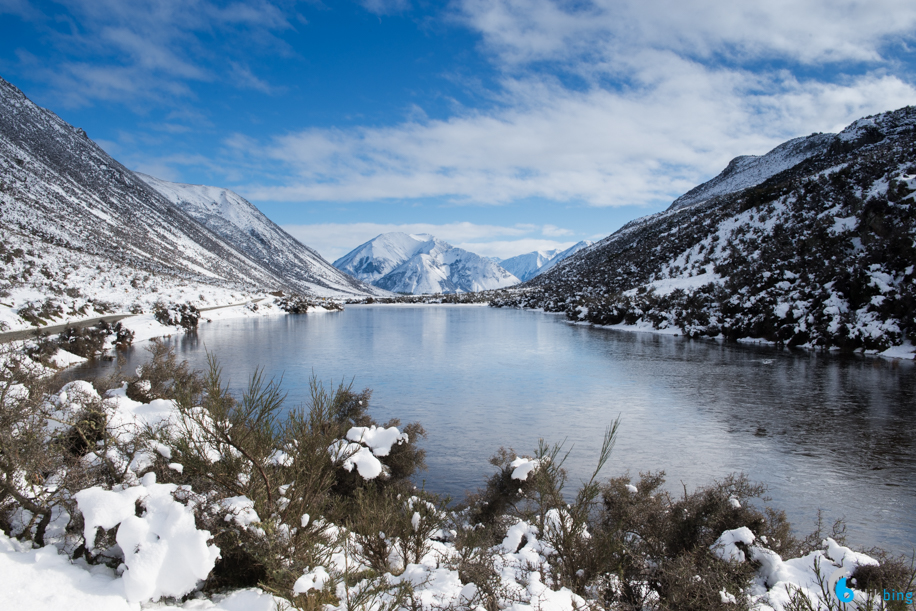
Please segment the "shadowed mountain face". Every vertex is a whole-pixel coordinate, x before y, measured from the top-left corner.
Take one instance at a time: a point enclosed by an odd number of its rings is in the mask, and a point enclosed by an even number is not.
[[[324,276],[318,271],[302,276],[286,275],[291,269],[273,265],[205,227],[111,157],[88,138],[84,131],[67,124],[53,113],[35,105],[11,84],[0,78],[0,202],[0,226],[37,239],[147,271],[200,282],[254,289],[284,288],[365,294],[364,287],[339,275],[336,286],[325,268]]]
[[[519,283],[518,279],[493,261],[449,244],[427,234],[410,235],[396,232],[380,235],[358,247],[333,263],[336,267],[362,280],[392,292],[419,294],[470,292],[506,287]]]
[[[635,220],[593,246],[558,264],[495,303],[567,312],[568,318],[602,324],[638,324],[687,334],[762,339],[789,345],[836,347],[847,350],[883,350],[908,343],[916,334],[916,108],[909,107],[856,121],[839,134],[821,134],[791,141],[760,158],[738,158],[719,177],[681,197],[665,212]],[[748,170],[771,162],[786,165],[799,156],[802,160],[779,172]]]
[[[219,187],[173,183],[137,172],[136,175],[171,202],[205,227],[286,280],[291,287],[302,292],[321,292],[322,288],[345,293],[379,295],[385,293],[336,269],[315,251],[299,242],[261,213],[256,207],[233,191]]]

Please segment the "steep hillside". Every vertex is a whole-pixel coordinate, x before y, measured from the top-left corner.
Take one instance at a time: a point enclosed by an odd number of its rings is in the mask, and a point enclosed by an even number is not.
[[[779,173],[786,170],[811,157],[825,153],[835,138],[835,134],[823,134],[819,133],[790,140],[778,146],[763,156],[750,155],[738,157],[732,160],[718,176],[698,186],[675,200],[670,208],[675,209],[701,203],[715,197],[737,192],[759,184]]]
[[[25,311],[42,310],[41,320],[87,317],[117,309],[147,310],[152,303],[170,298],[193,299],[209,305],[236,300],[246,294],[280,289],[343,297],[366,295],[371,290],[331,269],[326,263],[305,270],[307,250],[266,245],[264,252],[236,244],[205,227],[99,148],[85,133],[31,102],[14,86],[0,78],[0,265],[0,327],[16,328],[29,324]],[[268,240],[280,240],[283,236],[262,234]]]
[[[721,336],[732,339],[759,338],[783,344],[881,351],[916,338],[916,203],[916,108],[909,107],[856,121],[838,135],[818,135],[821,151],[749,188],[684,205],[684,198],[677,200],[668,211],[633,221],[612,235],[510,293],[494,300],[493,305],[511,305],[566,312],[568,318],[602,324],[643,324],[659,329],[674,329],[691,336]]]
[[[157,273],[177,275],[200,281],[221,281],[241,286],[280,285],[281,280],[204,228],[149,187],[90,140],[82,130],[72,127],[54,114],[33,104],[17,89],[0,78],[0,202],[0,223],[4,228],[37,238],[43,241]]]
[[[237,194],[225,188],[169,182],[137,172],[138,177],[202,225],[285,280],[289,287],[301,292],[320,292],[324,289],[349,294],[379,294],[383,292],[339,271],[326,261],[315,251],[299,242],[270,220],[253,205]]]
[[[451,245],[427,234],[408,234],[393,232],[382,234],[358,247],[333,263],[335,267],[364,281],[392,292],[419,294],[469,292],[501,288],[517,284],[519,280],[491,260]]]

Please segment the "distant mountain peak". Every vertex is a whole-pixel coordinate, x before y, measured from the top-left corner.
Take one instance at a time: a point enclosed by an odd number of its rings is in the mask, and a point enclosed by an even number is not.
[[[547,271],[561,261],[582,249],[593,244],[589,241],[581,241],[571,247],[561,251],[557,249],[533,251],[501,261],[500,265],[524,282]]]
[[[513,285],[519,282],[517,278],[494,262],[484,257],[453,246],[429,234],[406,234],[399,231],[382,234],[363,244],[333,263],[335,267],[364,281],[392,292],[419,294],[469,292],[499,288]]]

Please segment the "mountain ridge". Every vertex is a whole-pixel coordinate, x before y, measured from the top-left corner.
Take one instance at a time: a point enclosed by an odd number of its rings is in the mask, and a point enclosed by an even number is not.
[[[284,275],[284,270],[264,265],[256,256],[235,246],[179,208],[90,140],[82,129],[71,126],[51,111],[34,104],[16,87],[0,77],[0,203],[0,227],[112,262],[190,282],[213,283],[244,290],[283,289],[348,296],[369,294],[366,287],[340,274],[338,283],[327,282],[330,276],[299,280]],[[329,274],[338,274],[325,262]]]
[[[856,120],[838,134],[824,134],[816,140],[818,151],[790,167],[743,188],[706,197],[712,191],[690,190],[701,198],[634,221],[543,274],[494,298],[491,305],[536,308],[565,313],[569,319],[604,325],[630,325],[698,337],[750,338],[784,345],[898,353],[916,334],[916,107],[908,107]]]
[[[136,171],[138,177],[202,225],[217,234],[285,279],[293,289],[300,291],[314,291],[313,284],[331,289],[346,290],[377,295],[382,293],[372,287],[340,272],[316,252],[290,235],[244,198],[227,188],[170,182]]]
[[[334,266],[366,282],[392,292],[418,294],[472,292],[506,287],[519,282],[517,278],[489,259],[451,245],[428,234],[407,234],[399,232],[383,233],[362,244],[334,262]]]

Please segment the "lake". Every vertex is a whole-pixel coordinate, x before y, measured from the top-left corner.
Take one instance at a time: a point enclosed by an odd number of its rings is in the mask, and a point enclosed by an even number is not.
[[[353,380],[355,389],[372,388],[372,415],[381,423],[393,418],[425,425],[428,471],[421,476],[427,489],[463,499],[464,492],[482,486],[493,469],[487,460],[501,445],[531,455],[542,438],[572,450],[566,463],[572,487],[592,471],[606,425],[621,415],[619,438],[603,477],[664,469],[672,493],[704,485],[733,472],[746,472],[753,481],[767,483],[773,506],[785,510],[799,534],[809,533],[821,508],[827,521],[845,517],[850,544],[908,552],[916,545],[916,371],[913,362],[807,352],[572,325],[554,314],[473,306],[349,306],[341,313],[237,319],[203,323],[197,334],[172,338],[181,356],[198,369],[206,366],[205,348],[217,356],[234,389],[242,390],[256,365],[282,380],[289,406],[307,402],[309,377],[314,374],[327,385]],[[145,360],[149,354],[139,346],[128,353],[127,372]]]

